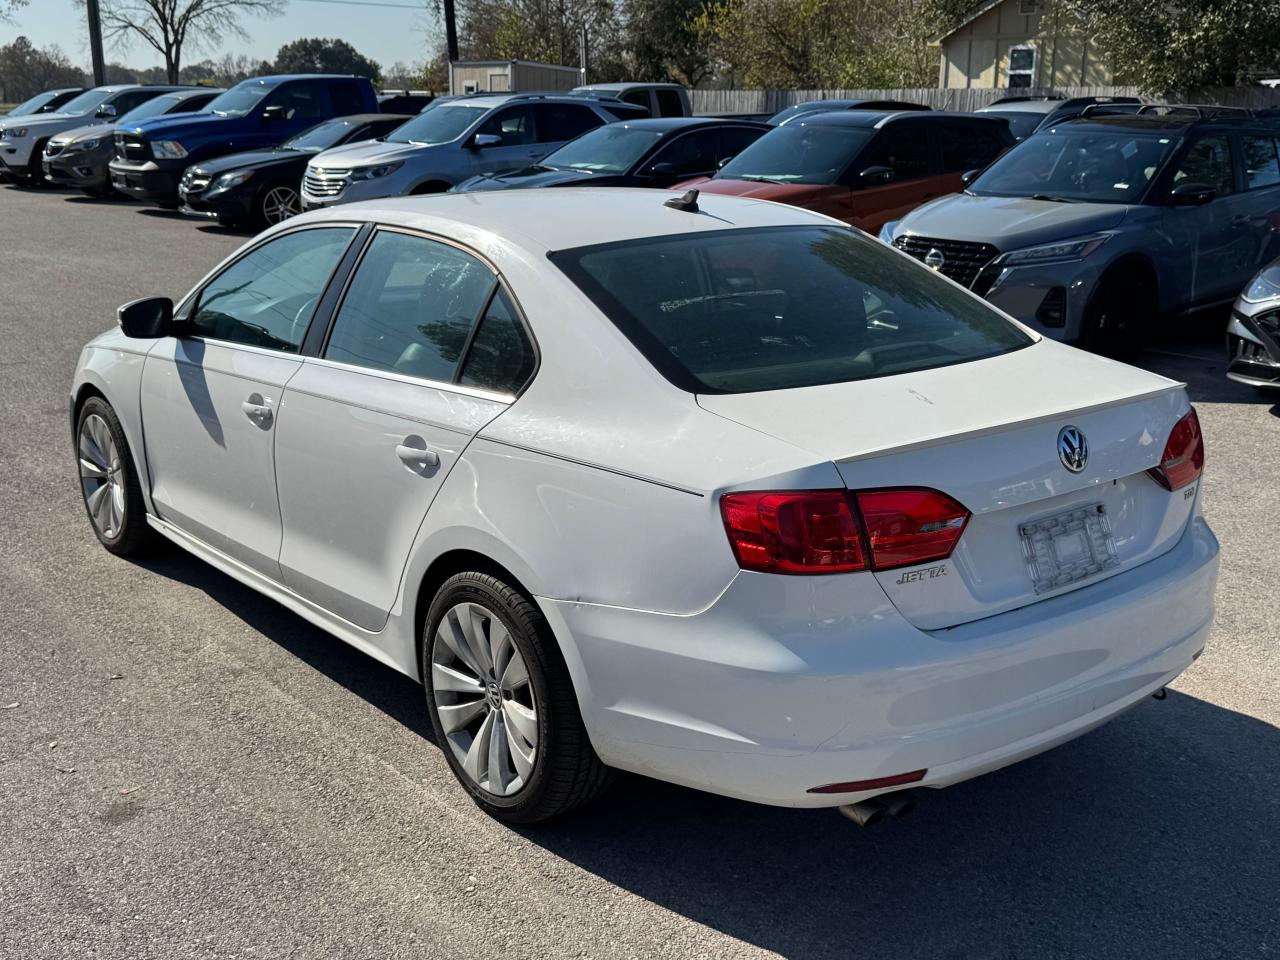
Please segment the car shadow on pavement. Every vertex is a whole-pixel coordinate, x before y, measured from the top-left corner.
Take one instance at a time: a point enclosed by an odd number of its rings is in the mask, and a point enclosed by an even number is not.
[[[1280,391],[1267,392],[1230,380],[1226,376],[1227,363],[1225,338],[1228,310],[1218,309],[1169,320],[1130,363],[1174,380],[1186,383],[1189,396],[1193,403],[1217,403],[1250,404],[1274,406],[1280,402]]]
[[[787,810],[734,801],[623,773],[605,797],[560,820],[518,831],[529,841],[618,887],[726,935],[797,960],[852,957],[1007,958],[1190,958],[1264,956],[1280,942],[1280,730],[1263,721],[1173,691],[1162,704],[1148,700],[1096,732],[1012,767],[942,791],[922,791],[916,814],[869,829],[858,828],[831,810]],[[144,563],[149,571],[196,587],[292,655],[428,741],[433,739],[417,685],[175,547]]]

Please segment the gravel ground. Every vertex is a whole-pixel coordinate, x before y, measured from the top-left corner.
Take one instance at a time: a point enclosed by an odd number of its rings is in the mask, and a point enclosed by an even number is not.
[[[1280,956],[1280,617],[1273,607],[1280,406],[1222,378],[1219,319],[1202,320],[1165,336],[1142,364],[1189,382],[1208,438],[1207,511],[1224,547],[1217,627],[1205,654],[1160,703],[1149,701],[1098,732],[1005,771],[926,797],[913,818],[864,832],[832,813],[763,809],[630,777],[581,815],[537,829],[511,830],[485,818],[463,797],[433,742],[416,686],[177,550],[140,565],[113,558],[95,543],[81,509],[68,450],[66,390],[81,344],[113,321],[115,305],[145,294],[179,295],[244,238],[133,205],[3,187],[0,191],[0,696],[0,957],[44,957],[657,957],[1202,958]]]

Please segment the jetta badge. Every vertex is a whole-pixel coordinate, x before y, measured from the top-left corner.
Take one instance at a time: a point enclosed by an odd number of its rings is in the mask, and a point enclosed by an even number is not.
[[[945,264],[945,258],[942,252],[936,248],[930,248],[923,260],[925,265],[936,271],[940,270]]]
[[[1088,446],[1085,436],[1077,427],[1069,425],[1062,428],[1058,435],[1057,445],[1060,461],[1067,470],[1073,473],[1078,473],[1084,470],[1088,460]]]

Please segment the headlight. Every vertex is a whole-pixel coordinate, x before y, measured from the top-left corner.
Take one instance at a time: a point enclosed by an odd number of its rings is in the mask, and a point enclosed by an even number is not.
[[[402,162],[397,162],[377,166],[359,167],[352,169],[349,178],[352,182],[384,177],[396,171],[402,166]]]
[[[155,156],[162,159],[180,159],[186,157],[188,152],[181,144],[175,141],[163,140],[152,143],[152,149]]]
[[[886,244],[892,245],[893,239],[893,233],[898,225],[899,221],[889,221],[883,225],[878,235],[878,239],[882,242]]]
[[[242,184],[249,180],[254,174],[254,170],[243,170],[241,171],[232,171],[222,174],[215,179],[207,190],[206,195],[222,192]]]
[[[0,135],[10,139],[19,139],[25,137],[28,131],[26,127],[19,127],[15,128],[5,128]]]
[[[102,141],[99,139],[90,139],[83,141],[73,141],[66,145],[65,152],[81,152],[93,150],[99,146]]]
[[[1280,268],[1268,268],[1256,276],[1242,295],[1244,300],[1251,303],[1257,303],[1280,299]]]
[[[1109,239],[1109,235],[1097,235],[1078,239],[1017,249],[1004,254],[999,262],[1009,266],[1035,264],[1059,261],[1072,261],[1084,259]]]

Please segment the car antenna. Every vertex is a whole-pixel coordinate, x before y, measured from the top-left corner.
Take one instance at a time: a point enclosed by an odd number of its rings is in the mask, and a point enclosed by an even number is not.
[[[663,202],[664,206],[679,210],[683,212],[695,213],[699,212],[699,207],[697,202],[699,194],[699,189],[692,189],[677,197],[673,197]]]

